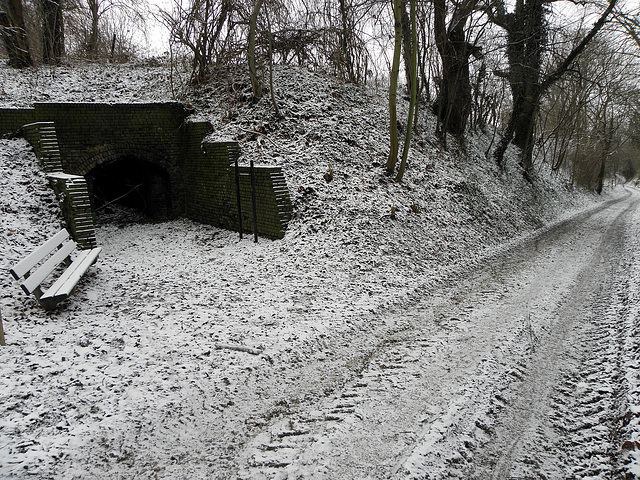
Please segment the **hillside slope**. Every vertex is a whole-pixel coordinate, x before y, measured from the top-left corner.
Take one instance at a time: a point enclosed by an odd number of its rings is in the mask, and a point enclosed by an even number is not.
[[[532,185],[523,180],[511,156],[505,173],[484,157],[494,137],[471,133],[463,149],[450,139],[446,150],[433,139],[435,126],[429,114],[422,113],[404,182],[398,184],[383,175],[387,144],[386,105],[383,95],[289,67],[276,71],[277,96],[284,119],[275,119],[267,97],[256,105],[246,102],[248,81],[232,82],[233,95],[216,82],[188,92],[184,99],[195,106],[198,116],[210,120],[216,129],[211,137],[239,140],[245,161],[282,165],[294,204],[294,215],[284,240],[237,241],[237,234],[183,220],[155,224],[124,213],[109,221],[103,217],[97,233],[104,254],[73,297],[51,313],[44,313],[6,274],[2,278],[2,313],[9,347],[0,350],[0,412],[3,434],[0,440],[0,460],[3,470],[19,477],[27,471],[42,478],[104,478],[108,475],[151,478],[230,478],[237,469],[237,455],[266,422],[344,384],[387,337],[404,326],[390,311],[401,311],[450,275],[466,271],[535,230],[594,204],[599,198],[566,189],[562,181],[541,173]],[[21,72],[0,68],[3,105],[24,105],[34,101],[153,101],[172,98],[166,71],[158,67],[106,65],[58,68]],[[5,271],[60,224],[46,194],[34,196],[25,183],[37,192],[46,192],[44,177],[35,173],[36,160],[24,140],[3,140],[0,144],[3,178],[3,215],[0,266]],[[30,74],[36,76],[38,88],[28,90]]]
[[[413,284],[416,277],[437,272],[541,226],[573,209],[597,199],[583,193],[568,191],[562,178],[552,178],[544,167],[533,185],[524,181],[512,156],[505,172],[500,172],[487,153],[498,138],[493,134],[471,133],[463,147],[450,138],[446,150],[434,139],[435,121],[423,106],[410,152],[407,171],[403,183],[397,183],[382,174],[388,150],[387,103],[383,95],[348,84],[340,84],[327,77],[292,68],[279,68],[275,75],[276,95],[283,119],[276,119],[267,94],[257,106],[247,101],[251,87],[247,78],[227,79],[184,91],[182,99],[196,107],[197,116],[211,121],[214,127],[213,139],[237,140],[243,149],[243,162],[252,159],[258,164],[282,165],[295,208],[287,239],[305,236],[304,245],[323,245],[321,254],[334,270],[344,268],[346,257],[358,256],[371,267],[362,272],[362,283],[371,283],[379,294],[384,290],[379,281],[381,271],[394,270],[390,281],[398,286]],[[4,87],[3,104],[24,105],[34,101],[161,101],[170,99],[172,91],[166,68],[135,65],[86,66],[43,68],[33,73],[0,69]],[[406,103],[400,103],[399,119],[405,115]],[[331,170],[334,179],[328,183],[324,177]]]

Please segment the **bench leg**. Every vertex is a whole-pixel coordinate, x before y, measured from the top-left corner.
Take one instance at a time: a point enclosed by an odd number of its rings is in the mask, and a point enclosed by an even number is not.
[[[61,296],[49,297],[41,297],[38,301],[43,308],[47,311],[53,310],[57,305],[59,303],[69,297],[66,295],[59,295]]]

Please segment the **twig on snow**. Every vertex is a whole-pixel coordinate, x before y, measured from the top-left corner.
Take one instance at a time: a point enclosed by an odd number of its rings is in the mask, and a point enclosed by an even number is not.
[[[241,127],[238,127],[238,129],[246,133],[260,135],[262,136],[268,141],[275,147],[285,153],[290,154],[294,154],[295,152],[290,151],[277,144],[272,140],[265,134],[256,130],[251,130],[245,129]]]
[[[6,345],[5,340],[4,331],[2,321],[2,315],[0,310],[0,346],[4,346]]]
[[[214,347],[219,350],[221,349],[225,349],[238,351],[248,353],[254,355],[261,355],[262,351],[254,348],[238,345],[223,344],[217,343]]]

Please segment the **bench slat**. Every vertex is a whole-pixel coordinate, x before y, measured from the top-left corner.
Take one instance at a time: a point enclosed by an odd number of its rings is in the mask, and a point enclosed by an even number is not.
[[[14,266],[10,271],[13,277],[18,280],[26,274],[36,265],[59,245],[69,238],[69,235],[65,228],[63,229],[35,250],[24,259]]]
[[[80,251],[78,255],[70,266],[66,270],[43,295],[39,299],[40,303],[47,309],[53,308],[56,304],[68,297],[84,274],[91,265],[96,262],[98,256],[102,249],[101,247],[99,247],[89,250]]]
[[[76,247],[74,240],[69,240],[62,245],[63,246],[52,255],[27,278],[21,285],[23,289],[27,294],[31,294],[56,268],[60,264],[65,260]]]

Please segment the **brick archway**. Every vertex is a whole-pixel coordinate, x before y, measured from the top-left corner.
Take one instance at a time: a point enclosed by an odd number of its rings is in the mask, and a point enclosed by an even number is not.
[[[160,162],[152,162],[134,154],[126,154],[98,162],[85,176],[87,180],[92,206],[95,212],[111,208],[114,204],[133,208],[143,213],[146,217],[156,220],[163,220],[175,217],[177,213],[173,208],[172,182],[169,172],[160,166]]]
[[[208,141],[207,137],[212,133],[212,125],[206,121],[197,121],[190,118],[192,111],[188,106],[174,102],[160,103],[108,104],[100,103],[36,103],[32,109],[0,109],[0,133],[8,132],[28,121],[33,128],[24,130],[44,164],[55,157],[57,170],[73,176],[89,177],[98,168],[129,158],[144,165],[151,172],[144,178],[150,190],[143,195],[147,203],[163,205],[168,217],[186,216],[192,220],[236,230],[240,222],[239,211],[244,219],[252,209],[253,198],[257,203],[257,230],[260,235],[281,239],[292,214],[292,206],[282,169],[274,166],[257,166],[253,169],[255,182],[249,182],[250,168],[244,164],[239,167],[238,190],[233,166],[240,154],[239,144],[232,141]],[[155,200],[153,190],[170,192],[169,201]],[[48,138],[39,130],[46,122],[52,134]],[[85,202],[88,223],[92,223],[90,206]],[[242,221],[243,227],[251,227],[251,221]]]
[[[92,170],[101,165],[114,162],[123,157],[135,157],[157,166],[170,173],[177,174],[177,166],[172,162],[159,150],[153,148],[136,145],[118,145],[108,144],[88,149],[83,157],[75,162],[74,167],[74,173],[85,176]]]
[[[179,167],[171,162],[157,150],[139,146],[106,145],[90,150],[84,158],[79,159],[74,166],[78,169],[74,173],[85,177],[88,184],[91,202],[94,209],[103,207],[105,202],[113,201],[125,194],[125,199],[116,203],[137,208],[150,218],[158,220],[173,218],[184,214],[184,205],[179,201],[184,191],[184,184]],[[116,182],[112,186],[104,182],[109,178]],[[139,202],[133,200],[137,196]]]

